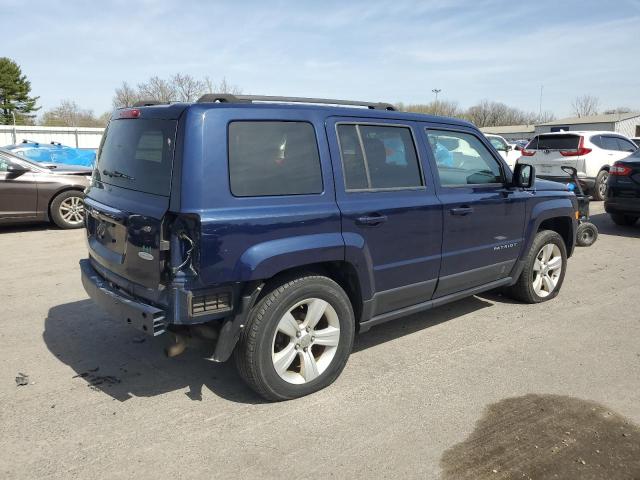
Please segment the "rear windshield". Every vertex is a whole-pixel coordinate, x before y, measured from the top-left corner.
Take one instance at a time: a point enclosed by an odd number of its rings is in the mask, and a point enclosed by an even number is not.
[[[144,192],[158,195],[169,196],[177,121],[173,120],[118,119],[111,121],[107,129],[97,157],[96,170],[97,179],[104,183]]]
[[[540,135],[533,138],[527,146],[526,150],[576,150],[579,145],[580,135]]]

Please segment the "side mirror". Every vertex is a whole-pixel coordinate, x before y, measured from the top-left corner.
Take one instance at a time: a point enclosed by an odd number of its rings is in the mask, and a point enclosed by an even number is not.
[[[512,146],[511,145],[507,145],[506,148],[506,152],[508,152],[512,150]]]
[[[535,167],[529,164],[517,163],[515,166],[513,174],[512,185],[513,187],[526,188],[532,188],[535,183]]]
[[[26,173],[30,171],[29,169],[20,165],[16,164],[11,164],[9,165],[8,165],[6,170],[8,175],[12,178],[15,178]]]

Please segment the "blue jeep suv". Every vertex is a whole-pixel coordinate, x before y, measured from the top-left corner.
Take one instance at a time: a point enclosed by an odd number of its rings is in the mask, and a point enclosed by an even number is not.
[[[81,261],[82,282],[91,298],[114,317],[149,335],[169,334],[167,353],[175,356],[193,341],[208,343],[210,360],[225,361],[234,355],[240,375],[259,394],[270,400],[290,399],[312,393],[332,383],[343,370],[351,351],[355,333],[368,330],[371,326],[499,287],[520,300],[534,304],[557,296],[575,243],[577,201],[563,184],[538,180],[532,166],[519,164],[513,174],[489,141],[470,123],[455,119],[398,112],[389,104],[298,98],[207,94],[195,103],[156,104],[149,102],[115,111],[106,131],[85,200],[89,258]]]

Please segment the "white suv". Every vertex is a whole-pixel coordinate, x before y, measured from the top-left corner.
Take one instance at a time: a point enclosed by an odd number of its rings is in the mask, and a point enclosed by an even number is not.
[[[569,132],[546,133],[536,135],[521,152],[518,162],[535,165],[537,177],[561,182],[569,182],[569,177],[560,167],[569,166],[576,168],[581,186],[589,192],[595,200],[603,200],[605,195],[609,169],[614,162],[626,157],[638,148],[631,140],[624,136],[613,132],[603,131],[573,131]]]

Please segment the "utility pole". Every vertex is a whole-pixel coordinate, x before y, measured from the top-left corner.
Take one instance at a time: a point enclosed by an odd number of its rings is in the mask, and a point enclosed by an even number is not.
[[[541,84],[540,88],[539,107],[539,122],[542,118],[542,101],[543,89],[543,85]]]
[[[433,112],[437,115],[439,113],[438,104],[438,95],[442,90],[443,89],[434,88],[436,89],[432,89],[432,91],[435,95],[435,102],[434,106],[435,108],[435,112]]]

